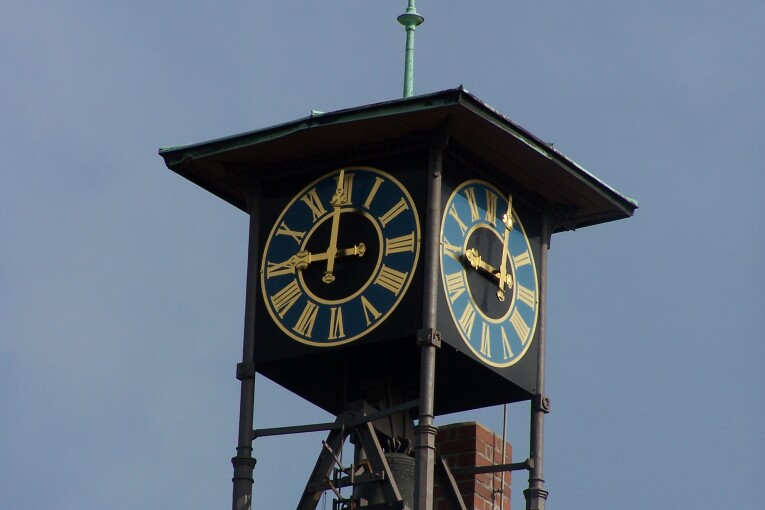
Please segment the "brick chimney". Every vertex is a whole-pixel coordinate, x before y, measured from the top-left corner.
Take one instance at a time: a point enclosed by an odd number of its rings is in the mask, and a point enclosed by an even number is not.
[[[502,438],[478,422],[465,422],[440,426],[436,440],[437,453],[443,457],[451,470],[463,467],[502,465],[512,463],[512,449],[510,444],[506,443],[504,460],[502,456]],[[502,473],[495,473],[468,475],[453,475],[468,510],[510,510],[510,486],[511,472],[505,472],[502,484]],[[436,484],[434,496],[434,510],[449,510],[440,488]]]

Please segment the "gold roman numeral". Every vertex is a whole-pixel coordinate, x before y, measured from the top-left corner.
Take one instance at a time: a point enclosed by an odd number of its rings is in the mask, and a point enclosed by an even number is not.
[[[267,263],[266,274],[266,278],[269,279],[272,277],[285,275],[286,274],[295,274],[295,266],[290,263],[290,258],[285,261],[276,263],[269,261]]]
[[[469,204],[471,215],[471,222],[474,222],[478,220],[480,216],[479,210],[475,194],[475,190],[472,186],[464,190],[464,192]]]
[[[470,337],[474,323],[476,311],[473,307],[470,302],[468,302],[459,320],[460,325],[467,335]]]
[[[319,306],[308,299],[306,304],[298,320],[293,328],[294,331],[304,336],[310,338],[312,335],[312,331],[318,314]]]
[[[444,254],[449,256],[456,261],[460,263],[460,256],[459,252],[462,247],[451,244],[444,235],[443,246]]]
[[[465,284],[462,273],[463,272],[459,271],[445,276],[446,278],[447,291],[449,295],[450,299],[452,303],[461,295],[465,292]]]
[[[467,230],[467,226],[462,221],[458,215],[455,205],[456,204],[452,204],[449,210],[449,215],[453,217],[458,224],[459,227],[463,236],[465,235]]]
[[[527,250],[517,256],[513,256],[513,261],[516,268],[525,265],[530,264],[531,260],[529,251]]]
[[[338,189],[342,186],[345,201],[342,205],[347,205],[351,204],[352,191],[353,185],[353,181],[354,173],[346,173],[342,172],[336,179]],[[344,174],[343,182],[341,183],[339,182],[340,178],[339,177]]]
[[[328,339],[333,340],[345,337],[343,321],[342,308],[340,307],[331,307],[330,310],[330,322]]]
[[[276,235],[287,235],[293,238],[297,244],[301,244],[300,243],[306,232],[301,232],[292,230],[288,227],[284,221],[282,221],[277,229]]]
[[[377,320],[381,315],[381,314],[362,294],[361,298],[361,302],[367,326],[369,326],[372,322]],[[373,317],[370,320],[370,314]]]
[[[296,280],[293,280],[271,298],[271,301],[277,314],[282,318],[301,296],[302,292],[299,288]]]
[[[498,199],[497,195],[488,189],[485,189],[486,199],[486,211],[485,220],[492,224],[494,226],[496,226],[496,208]]]
[[[373,185],[363,205],[364,209],[369,209],[378,191],[380,186],[384,180],[384,179],[380,177],[376,177]]]
[[[404,211],[409,209],[408,205],[403,197],[402,197],[399,202],[394,205],[390,210],[377,219],[382,223],[384,229],[387,225],[387,224]]]
[[[528,326],[523,318],[516,308],[511,315],[510,321],[516,333],[521,341],[521,343],[525,345],[526,341],[528,340],[527,337],[530,331],[530,327]]]
[[[514,355],[512,350],[504,327],[501,327],[501,332],[503,352],[503,359],[509,359]]]
[[[534,291],[523,286],[519,284],[517,286],[517,296],[519,300],[527,305],[531,308],[535,308],[536,300],[535,292]]]
[[[390,291],[397,296],[401,291],[406,280],[408,273],[405,273],[392,269],[385,265],[383,265],[381,270],[374,283]]]
[[[486,358],[491,358],[491,343],[490,326],[487,322],[482,322],[482,327],[481,340],[480,351]]]
[[[414,252],[414,232],[409,234],[394,238],[385,238],[385,255],[401,252]]]
[[[312,214],[313,222],[326,213],[326,210],[321,202],[317,192],[316,188],[313,188],[302,197],[301,196],[301,201],[305,203],[309,208]]]

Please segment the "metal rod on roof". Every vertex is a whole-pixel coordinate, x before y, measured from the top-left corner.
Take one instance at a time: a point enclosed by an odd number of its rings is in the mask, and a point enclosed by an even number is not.
[[[408,0],[408,6],[405,13],[397,17],[398,22],[405,28],[406,34],[405,66],[403,96],[405,98],[413,95],[414,54],[414,37],[416,27],[425,21],[423,17],[416,13],[415,0]]]

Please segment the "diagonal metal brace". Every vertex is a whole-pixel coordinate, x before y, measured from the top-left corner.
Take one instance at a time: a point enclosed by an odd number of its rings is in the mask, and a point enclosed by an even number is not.
[[[374,472],[379,472],[383,474],[382,489],[386,502],[390,503],[402,501],[401,495],[377,437],[371,423],[366,423],[356,428],[356,436],[367,456],[370,466]]]
[[[252,433],[252,440],[262,437],[293,434],[322,431],[340,430],[344,428],[350,428],[377,420],[395,414],[419,407],[419,400],[415,399],[402,404],[368,414],[351,411],[343,413],[339,416],[335,422],[321,423],[271,428],[255,429]]]
[[[439,486],[444,494],[449,510],[467,510],[466,506],[457,485],[453,475],[448,465],[442,456],[439,454],[436,458],[435,470],[435,474],[438,479]]]
[[[341,502],[353,507],[355,502],[341,497],[338,491],[340,487],[359,483],[353,471],[349,477],[330,481],[329,474],[334,465],[338,465],[341,471],[346,472],[335,452],[339,451],[348,436],[353,434],[367,456],[366,461],[370,471],[367,476],[379,483],[385,499],[385,504],[380,506],[380,510],[405,510],[405,505],[373,426],[372,422],[386,416],[418,407],[418,400],[411,401],[382,411],[366,414],[365,407],[348,411],[340,415],[334,423],[256,430],[252,431],[255,437],[262,436],[320,430],[324,427],[330,430],[327,439],[323,441],[321,451],[298,504],[297,510],[315,510],[318,502],[325,490],[332,490]]]
[[[323,489],[317,489],[317,484],[323,485],[327,480],[327,476],[335,462],[334,450],[339,450],[347,435],[347,431],[336,430],[332,430],[329,434],[327,439],[320,453],[314,468],[298,505],[297,510],[314,510],[320,498],[323,493]]]

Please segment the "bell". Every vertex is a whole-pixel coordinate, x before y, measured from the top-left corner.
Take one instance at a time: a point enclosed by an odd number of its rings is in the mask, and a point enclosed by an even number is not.
[[[391,473],[405,504],[409,509],[413,508],[414,493],[415,481],[415,460],[412,456],[401,453],[385,453],[385,457],[390,469]],[[384,493],[382,490],[381,482],[374,482],[355,485],[353,491],[353,499],[357,500],[361,499],[366,500],[366,505],[370,505],[390,503],[385,501]]]

